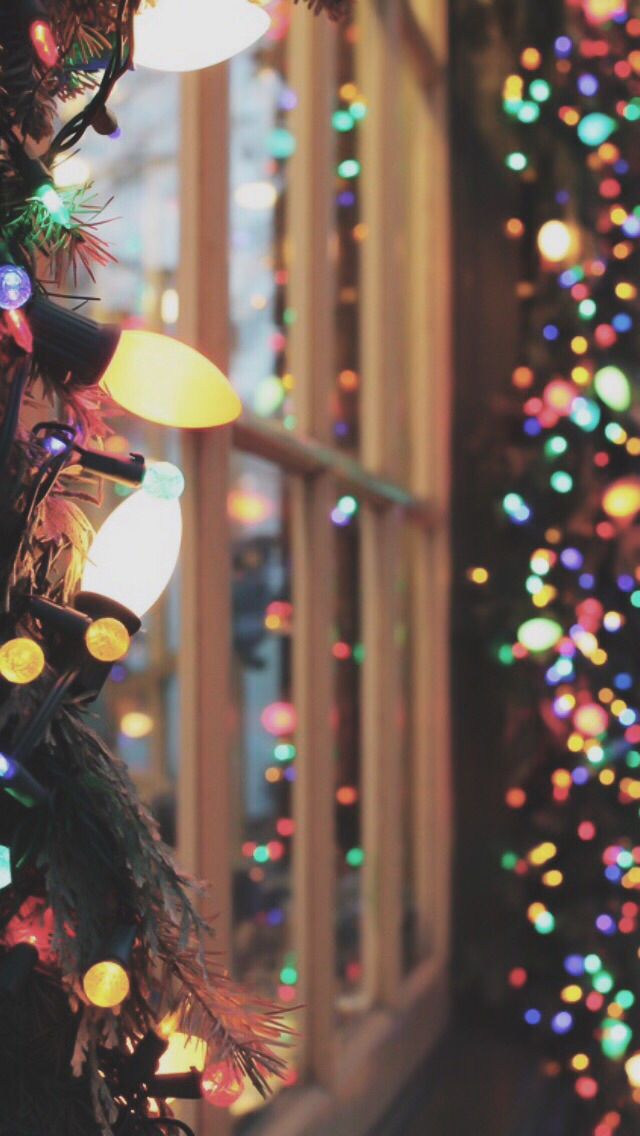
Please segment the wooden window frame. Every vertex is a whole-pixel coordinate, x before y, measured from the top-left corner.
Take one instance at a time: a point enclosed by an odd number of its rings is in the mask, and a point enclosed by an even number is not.
[[[293,674],[302,754],[296,790],[295,929],[305,1009],[300,1013],[302,1086],[277,1098],[256,1123],[256,1136],[364,1136],[438,1037],[448,1013],[450,807],[448,698],[449,476],[449,192],[446,83],[446,0],[362,0],[371,126],[363,136],[363,196],[372,231],[363,251],[363,387],[361,461],[332,447],[328,409],[332,382],[333,276],[329,244],[333,203],[331,124],[333,28],[298,11],[291,29],[291,86],[306,93],[294,114],[297,151],[290,168],[291,289],[299,316],[290,333],[290,370],[300,379],[295,432],[245,414],[230,432],[187,432],[183,449],[187,479],[180,671],[182,742],[178,822],[180,853],[187,866],[213,884],[221,949],[231,945],[229,714],[230,592],[226,495],[231,448],[274,462],[293,478],[293,598],[297,621]],[[346,1034],[336,1027],[334,998],[333,757],[329,718],[334,664],[326,645],[333,614],[328,516],[337,491],[354,491],[362,505],[363,617],[365,641],[377,644],[364,669],[363,775],[367,788],[363,826],[368,858],[363,875],[367,992],[372,1006]],[[224,66],[186,76],[182,86],[182,139],[181,336],[224,366],[229,359],[228,260],[228,74]],[[400,757],[389,707],[394,688],[392,592],[398,531],[408,524],[412,533],[413,672],[419,677],[412,709],[416,905],[422,962],[403,977],[400,956],[399,797],[393,772]],[[416,76],[416,169],[410,192],[410,241],[425,256],[412,256],[405,290],[413,334],[408,345],[399,342],[396,313],[388,298],[396,271],[390,241],[399,187],[391,171],[395,144],[390,106],[400,67],[412,67]],[[411,467],[404,485],[389,476],[387,446],[388,382],[399,357],[406,366],[411,405]],[[232,1136],[232,1118],[203,1106],[198,1117],[199,1136]],[[368,855],[381,844],[386,855]]]

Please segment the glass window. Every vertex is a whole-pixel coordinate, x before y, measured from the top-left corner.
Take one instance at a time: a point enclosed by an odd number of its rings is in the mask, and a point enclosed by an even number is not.
[[[362,841],[362,746],[361,723],[362,673],[365,649],[362,642],[360,513],[357,500],[350,494],[339,497],[331,514],[336,550],[335,622],[333,647],[334,665],[334,702],[332,712],[335,764],[336,825],[336,950],[338,1009],[345,1014],[360,1007],[363,982],[363,909],[362,869],[364,861]]]
[[[292,860],[295,837],[293,800],[298,762],[296,713],[292,683],[292,655],[294,636],[290,531],[290,481],[276,465],[249,455],[233,453],[228,508],[232,538],[232,715],[233,881],[233,953],[235,974],[257,994],[289,1006],[297,1002],[298,968],[294,930]],[[243,1095],[240,1111],[248,1111],[263,1104],[251,1090]],[[288,1054],[289,1084],[295,1079],[295,1054]]]
[[[297,104],[297,95],[288,85],[286,65],[287,37],[291,13],[290,0],[278,0],[268,8],[272,18],[271,30],[254,48],[233,58],[230,67],[230,296],[232,343],[230,377],[246,407],[262,418],[281,420],[289,429],[294,427],[293,404],[294,380],[288,369],[287,332],[296,315],[288,303],[287,201],[288,193],[288,165],[297,145],[289,124],[290,113]]]
[[[332,120],[335,142],[336,209],[335,213],[336,235],[335,383],[331,407],[335,444],[356,453],[359,448],[360,424],[360,393],[362,381],[360,347],[360,319],[361,245],[367,234],[362,212],[361,189],[361,148],[360,133],[367,114],[367,104],[356,81],[356,51],[360,29],[353,20],[340,25],[337,42],[337,88]]]

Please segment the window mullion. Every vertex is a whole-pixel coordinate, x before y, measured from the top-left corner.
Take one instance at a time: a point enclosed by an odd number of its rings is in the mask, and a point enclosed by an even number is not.
[[[218,950],[230,951],[231,898],[230,857],[230,782],[228,733],[230,630],[229,530],[226,512],[230,435],[229,430],[184,432],[184,454],[188,491],[185,495],[181,657],[180,662],[182,753],[184,771],[179,804],[179,829],[189,868],[210,881],[216,909],[222,913],[216,924]],[[228,221],[228,69],[223,66],[187,75],[183,80],[181,174],[184,200],[190,201],[181,218],[181,263],[180,267],[181,335],[224,369],[227,365],[229,332],[227,273]],[[228,1136],[233,1129],[228,1115],[213,1116],[213,1109],[200,1104],[197,1124],[200,1136]],[[218,294],[212,302],[211,281],[217,281]]]
[[[329,395],[332,378],[333,342],[334,267],[330,256],[333,198],[331,108],[335,34],[328,20],[305,20],[295,12],[290,31],[290,74],[292,86],[298,97],[298,104],[292,115],[292,128],[296,137],[296,152],[290,164],[287,246],[289,259],[289,302],[297,315],[289,333],[290,364],[295,382],[296,425],[299,430],[323,441],[330,438]]]
[[[394,583],[397,574],[398,518],[393,509],[378,513],[365,509],[362,519],[362,572],[365,661],[363,673],[363,775],[365,864],[363,881],[365,981],[369,1004],[393,1004],[399,980],[402,908],[400,819],[399,732],[394,725],[394,715],[399,699],[399,677],[394,640]]]
[[[398,425],[397,401],[394,397],[394,385],[398,380],[399,299],[401,282],[398,278],[395,250],[398,222],[397,145],[394,129],[394,115],[400,66],[398,21],[395,3],[363,4],[360,9],[360,37],[357,54],[359,85],[367,98],[368,110],[362,133],[362,168],[363,214],[367,234],[362,246],[361,316],[362,416],[362,460],[367,469],[380,473],[389,473],[389,440]]]
[[[306,1007],[306,1023],[302,1030],[302,1067],[308,1078],[328,1088],[334,1076],[335,964],[334,960],[335,876],[333,749],[330,718],[333,674],[331,648],[334,568],[332,543],[328,538],[328,518],[335,489],[329,473],[317,478],[297,479],[293,495],[294,614],[295,618],[294,688],[298,717],[298,740],[301,757],[297,776],[295,805],[296,839],[294,858],[295,885],[295,912],[303,1001]]]

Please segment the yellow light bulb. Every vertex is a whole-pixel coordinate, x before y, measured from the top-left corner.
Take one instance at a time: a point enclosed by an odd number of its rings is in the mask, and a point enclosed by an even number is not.
[[[24,637],[18,637],[5,642],[0,649],[0,673],[7,681],[22,685],[32,682],[42,673],[45,665],[45,657],[41,647],[34,640]]]
[[[640,509],[640,478],[630,476],[618,480],[608,487],[604,494],[602,501],[602,507],[605,513],[612,518],[623,519],[632,518]]]
[[[631,1086],[635,1088],[640,1088],[640,1053],[636,1053],[625,1062],[625,1071]]]
[[[180,506],[177,499],[165,499],[152,496],[141,489],[124,500],[108,517],[98,532],[90,549],[82,580],[82,589],[112,598],[140,617],[154,604],[167,586],[176,564],[180,548],[182,525]]]
[[[223,373],[209,360],[197,351],[173,338],[142,330],[127,330],[122,333],[114,354],[101,379],[100,385],[124,409],[149,421],[168,426],[187,428],[204,428],[228,424],[238,417],[242,410],[240,399]]]
[[[112,663],[122,658],[127,652],[130,642],[130,636],[125,626],[119,620],[109,617],[96,619],[87,630],[85,637],[85,643],[90,654],[96,659],[103,662]]]
[[[207,1058],[207,1043],[202,1039],[196,1036],[191,1036],[183,1032],[177,1031],[169,1034],[169,1046],[160,1059],[157,1072],[161,1074],[175,1074],[188,1072],[195,1067],[200,1073],[204,1070]]]
[[[270,17],[260,4],[249,0],[157,0],[153,4],[143,7],[134,18],[134,61],[136,65],[169,72],[179,72],[199,70],[230,58],[253,44],[267,31],[270,25]]]
[[[128,996],[130,988],[130,981],[126,969],[118,962],[114,960],[101,960],[88,969],[83,978],[83,987],[86,997],[93,1005],[103,1008],[113,1008],[120,1005]]]

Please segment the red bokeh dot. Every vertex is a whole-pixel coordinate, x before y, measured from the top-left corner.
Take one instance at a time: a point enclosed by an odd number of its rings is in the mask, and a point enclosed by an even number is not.
[[[582,1099],[589,1100],[594,1099],[598,1092],[598,1084],[592,1077],[580,1077],[576,1080],[575,1087],[576,1092]]]

